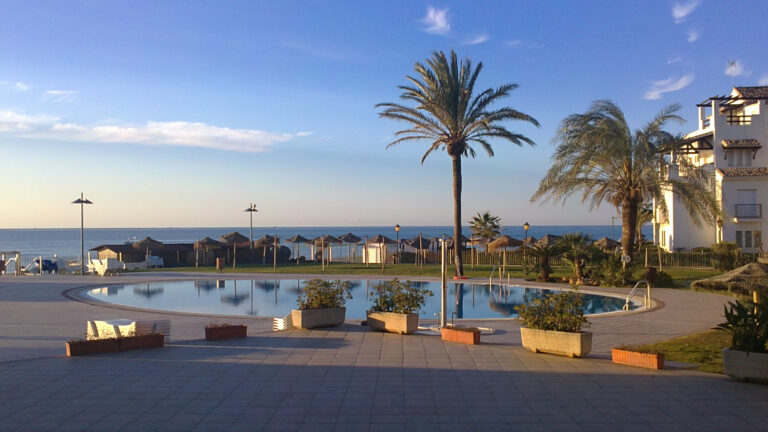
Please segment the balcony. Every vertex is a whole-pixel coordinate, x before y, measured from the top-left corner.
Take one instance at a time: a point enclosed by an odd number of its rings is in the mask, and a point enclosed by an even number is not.
[[[729,113],[727,116],[727,125],[752,125],[752,115],[739,114]]]
[[[762,204],[735,204],[735,219],[762,219]]]

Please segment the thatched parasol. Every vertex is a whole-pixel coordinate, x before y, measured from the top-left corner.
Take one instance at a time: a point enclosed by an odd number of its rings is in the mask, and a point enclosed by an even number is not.
[[[396,242],[390,238],[387,237],[380,234],[368,239],[367,243],[370,244],[393,244]]]
[[[621,245],[619,242],[614,240],[607,237],[602,238],[593,242],[593,245],[603,250],[614,250]]]
[[[454,247],[454,243],[453,236],[446,238],[446,243],[448,248],[452,248]],[[462,244],[465,244],[471,240],[461,234],[460,240]]]
[[[299,249],[299,245],[300,243],[304,243],[306,244],[311,243],[311,240],[304,237],[300,235],[295,235],[295,236],[285,240],[287,242],[293,243],[296,247],[296,255],[295,253],[296,264],[299,265],[299,254],[300,250]]]
[[[513,238],[505,234],[488,243],[488,249],[493,250],[501,248],[505,249],[509,247],[518,247],[523,245],[523,241],[518,239]]]
[[[350,254],[350,246],[354,244],[354,255],[356,255],[356,246],[360,243],[362,239],[355,235],[350,232],[343,235],[338,238],[343,242],[347,244],[348,248],[348,262],[354,262],[354,259],[350,259],[353,255]]]
[[[242,294],[238,295],[237,290],[237,279],[233,282],[234,284],[234,294],[226,295],[222,295],[220,299],[222,303],[228,303],[237,306],[249,298],[249,294]]]
[[[233,232],[228,234],[220,236],[220,241],[226,245],[232,245],[233,249],[233,268],[237,267],[236,266],[236,253],[238,244],[243,244],[244,242],[247,246],[250,242],[249,238],[246,237],[238,232]]]
[[[418,254],[416,255],[417,259],[415,257],[414,264],[417,265],[421,262],[423,267],[423,258],[422,251],[425,249],[429,249],[432,243],[430,239],[423,238],[420,233],[419,237],[403,240],[403,243],[413,248],[418,250]]]
[[[559,242],[562,238],[561,236],[554,235],[550,234],[546,234],[534,243],[536,243],[536,245],[545,246],[551,246]]]
[[[222,248],[222,243],[213,239],[209,237],[206,237],[202,239],[195,242],[194,246],[195,252],[196,266],[197,268],[198,260],[198,253],[201,248],[203,251],[203,261],[204,265],[207,265],[207,253],[213,250],[218,250]]]
[[[341,240],[333,236],[329,235],[322,235],[312,240],[314,245],[315,246],[319,246],[321,249],[321,262],[323,270],[325,265],[325,247],[329,247],[330,253],[329,262],[333,261],[332,260],[332,250],[330,247],[333,243],[338,245],[343,244]]]
[[[149,266],[149,257],[152,249],[157,249],[163,247],[163,243],[153,239],[149,237],[147,237],[142,240],[133,243],[133,247],[138,249],[139,248],[144,248],[146,251],[145,259],[147,267]]]
[[[164,291],[164,287],[150,288],[150,284],[146,284],[146,288],[134,287],[134,294],[140,295],[145,297],[148,299],[156,295],[162,294]]]
[[[266,260],[266,252],[269,247],[276,249],[276,244],[280,243],[280,239],[276,236],[265,235],[254,241],[254,246],[263,248],[263,260],[262,264],[265,264]],[[277,255],[276,254],[276,250],[273,250],[273,254]]]

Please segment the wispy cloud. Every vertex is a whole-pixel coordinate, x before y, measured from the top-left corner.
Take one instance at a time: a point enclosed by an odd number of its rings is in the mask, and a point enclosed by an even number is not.
[[[60,141],[90,143],[120,143],[156,146],[177,146],[206,148],[219,150],[251,153],[267,151],[272,145],[308,135],[313,132],[279,133],[250,129],[236,129],[211,125],[200,122],[177,121],[173,122],[160,122],[150,121],[141,126],[121,125],[109,125],[87,126],[64,122],[58,117],[42,115],[28,115],[5,110],[0,112],[0,132],[6,135],[27,138],[47,139]]]
[[[672,64],[677,63],[682,61],[682,57],[680,56],[674,58],[673,59],[667,60],[666,64]]]
[[[758,84],[762,86],[764,86],[768,85],[768,74],[765,75],[764,75],[758,80]]]
[[[672,9],[672,16],[676,23],[680,23],[684,21],[687,17],[697,9],[701,2],[700,0],[692,0],[686,3],[675,3]]]
[[[68,102],[72,101],[74,97],[78,92],[73,90],[46,90],[43,95],[43,99],[48,101],[57,102]]]
[[[680,90],[688,86],[694,80],[694,74],[691,73],[683,76],[678,79],[670,78],[657,81],[653,81],[651,87],[644,96],[644,99],[653,100],[661,99],[662,94]]]
[[[726,67],[724,73],[729,76],[736,77],[734,76],[746,75],[745,66],[740,60],[731,60]]]
[[[505,45],[510,48],[516,49],[523,48],[529,48],[533,49],[542,48],[545,46],[543,44],[524,41],[519,39],[507,41]]]
[[[489,40],[490,36],[486,33],[481,33],[465,40],[463,45],[475,45],[483,43]]]
[[[427,27],[423,28],[424,32],[432,34],[439,34],[443,35],[448,33],[451,28],[447,14],[449,9],[439,9],[431,7],[428,7],[426,16],[421,21]]]
[[[699,35],[698,31],[694,30],[690,30],[687,35],[687,41],[691,43],[694,42],[699,39]]]
[[[13,82],[7,81],[0,81],[0,89],[8,89],[17,91],[24,92],[30,89],[31,87],[30,85],[20,81]]]

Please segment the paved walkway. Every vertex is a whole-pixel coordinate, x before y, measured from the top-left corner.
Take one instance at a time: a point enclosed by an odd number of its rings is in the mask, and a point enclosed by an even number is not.
[[[514,321],[483,322],[499,330],[477,347],[446,343],[434,335],[397,335],[372,332],[353,321],[333,330],[270,332],[271,321],[260,319],[231,319],[249,324],[249,339],[209,344],[201,340],[203,327],[212,317],[130,311],[72,301],[60,295],[68,288],[94,283],[94,278],[54,277],[0,278],[0,431],[69,430],[350,430],[355,431],[396,430],[586,430],[764,430],[768,424],[768,386],[739,383],[718,375],[682,370],[651,371],[614,365],[604,358],[612,345],[659,340],[706,329],[718,322],[726,297],[675,290],[655,290],[654,297],[665,305],[655,311],[592,318],[596,354],[581,360],[528,352],[519,346],[519,333]],[[85,320],[127,317],[145,318],[171,318],[173,341],[167,348],[79,358],[63,358],[64,340],[83,335]],[[154,273],[112,277],[109,282],[163,280],[202,276],[171,273]]]

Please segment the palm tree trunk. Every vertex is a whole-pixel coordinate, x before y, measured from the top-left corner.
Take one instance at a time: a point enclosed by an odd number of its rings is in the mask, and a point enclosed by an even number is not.
[[[461,220],[461,200],[462,184],[461,161],[461,155],[452,156],[453,183],[454,201],[454,249],[455,255],[454,259],[455,269],[455,276],[462,277],[463,275],[462,245]]]
[[[631,257],[634,252],[634,243],[636,231],[636,227],[638,212],[638,203],[636,199],[630,198],[622,201],[622,253]]]

